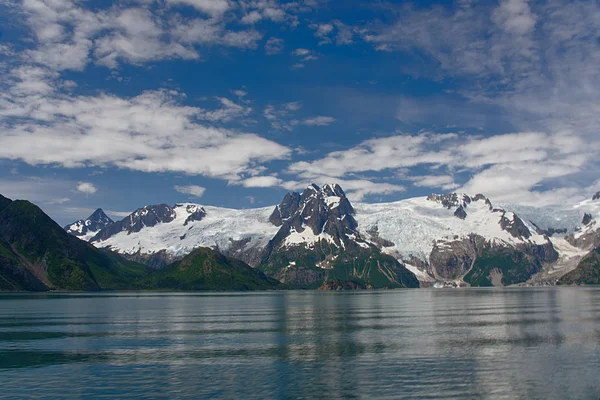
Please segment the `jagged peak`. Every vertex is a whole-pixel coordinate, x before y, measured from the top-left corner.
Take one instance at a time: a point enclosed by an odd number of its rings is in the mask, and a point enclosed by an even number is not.
[[[427,197],[427,200],[439,203],[445,207],[449,209],[460,207],[460,206],[465,207],[472,202],[471,197],[466,194],[462,193],[454,192],[444,194],[432,194]]]
[[[114,221],[104,212],[102,208],[98,208],[86,219],[89,221],[102,222],[106,222],[113,223]]]
[[[600,191],[599,191],[593,195],[592,200],[596,200],[600,199]]]

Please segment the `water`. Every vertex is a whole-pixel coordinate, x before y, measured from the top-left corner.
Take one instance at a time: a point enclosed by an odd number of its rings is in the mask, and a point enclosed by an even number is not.
[[[118,293],[104,294],[0,295],[0,398],[233,398],[246,399],[339,398],[459,398],[600,399],[600,288],[524,288],[520,289],[489,289],[405,290],[332,293],[326,292],[275,292],[246,294]]]

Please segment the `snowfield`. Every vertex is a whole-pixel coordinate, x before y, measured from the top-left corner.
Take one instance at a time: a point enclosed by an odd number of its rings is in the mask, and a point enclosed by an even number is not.
[[[139,252],[143,254],[152,254],[163,249],[172,256],[184,256],[197,247],[208,247],[224,249],[229,248],[233,241],[250,240],[244,248],[264,247],[277,232],[279,228],[271,224],[268,220],[274,208],[270,207],[255,209],[243,209],[239,210],[207,206],[202,206],[207,214],[201,221],[192,221],[184,224],[189,215],[201,206],[190,203],[177,204],[174,208],[176,215],[175,219],[168,223],[161,223],[130,234],[124,231],[112,236],[106,240],[92,243],[97,247],[107,247],[115,251],[125,254],[134,254]]]
[[[525,222],[532,235],[528,240],[516,238],[501,228],[500,221],[504,213],[500,211],[491,211],[484,200],[473,201],[465,206],[467,217],[463,221],[454,215],[455,207],[448,209],[439,202],[420,197],[390,203],[372,204],[358,203],[354,205],[359,230],[365,239],[370,239],[370,232],[376,229],[380,237],[393,242],[394,246],[385,249],[386,253],[395,254],[406,260],[415,257],[427,262],[435,242],[441,248],[445,243],[468,237],[472,233],[476,233],[494,243],[511,245],[528,241],[539,244],[547,243],[545,237],[537,234],[531,224]],[[200,221],[185,222],[189,215],[203,206],[190,203],[184,203],[174,206],[176,216],[173,221],[143,228],[140,232],[130,233],[123,231],[105,240],[93,243],[96,247],[107,247],[123,254],[152,254],[163,249],[173,257],[184,256],[199,246],[223,249],[229,249],[234,241],[248,240],[243,249],[263,249],[280,229],[269,222],[269,218],[275,207],[241,210],[204,206],[207,215]],[[285,245],[305,243],[310,247],[319,239],[333,240],[322,235],[315,235],[309,228],[302,232],[292,232],[285,240]],[[327,197],[329,207],[339,206],[340,198]],[[514,214],[508,211],[505,216],[510,220],[514,219]]]
[[[512,245],[525,242],[521,239],[516,238],[501,228],[500,222],[503,212],[499,211],[491,211],[484,200],[473,201],[464,208],[467,213],[466,219],[462,220],[454,216],[455,208],[448,209],[439,203],[429,200],[425,197],[419,197],[391,203],[371,204],[355,204],[356,213],[355,217],[359,225],[359,230],[368,237],[367,232],[377,229],[380,237],[392,241],[395,245],[387,250],[394,250],[404,258],[414,257],[424,261],[428,261],[435,242],[439,240],[446,241],[453,241],[468,237],[472,233],[476,233],[494,243]],[[528,240],[539,245],[547,242],[544,236],[537,234],[532,226],[527,226],[532,236]],[[514,213],[507,212],[506,217],[510,220],[514,219]]]

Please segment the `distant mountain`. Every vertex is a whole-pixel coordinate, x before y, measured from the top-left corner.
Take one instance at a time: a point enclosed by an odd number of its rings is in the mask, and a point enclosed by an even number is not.
[[[209,247],[217,250],[225,255],[239,259],[254,267],[260,263],[263,250],[279,228],[268,221],[274,207],[255,209],[236,210],[185,203],[180,203],[172,207],[165,205],[143,207],[92,238],[90,242],[97,247],[111,249],[131,259],[146,263],[155,268],[161,268],[172,262],[180,259],[198,247]]]
[[[575,284],[580,285],[600,285],[600,246],[586,255],[573,271],[566,274],[559,279],[558,283],[562,285],[571,285]]]
[[[21,200],[12,201],[0,195],[0,290],[44,290],[48,289],[79,290],[121,289],[131,287],[132,283],[144,277],[146,267],[126,260],[120,256],[97,248],[68,234],[40,209],[30,202]]]
[[[98,208],[94,213],[87,218],[80,220],[68,225],[64,228],[68,233],[81,239],[88,241],[102,230],[110,227],[114,222],[111,218],[107,216],[101,208]]]
[[[302,194],[294,193],[287,194],[281,204],[276,207],[269,220],[280,229],[266,247],[261,264],[259,268],[280,281],[299,287],[315,288],[330,280],[351,280],[377,288],[390,287],[418,287],[419,283],[415,276],[393,257],[382,253],[376,245],[362,238],[354,216],[355,212],[340,185],[326,185],[322,187],[311,185]]]
[[[534,225],[518,217],[515,213],[494,207],[489,199],[480,194],[472,197],[465,194],[452,193],[411,199],[385,204],[360,204],[356,206],[356,217],[362,232],[368,233],[367,239],[385,238],[389,243],[382,248],[384,252],[404,261],[409,268],[423,281],[449,281],[464,282],[474,286],[507,285],[523,282],[542,270],[544,264],[555,262],[559,257],[548,237],[538,232]]]
[[[482,195],[470,196],[460,193],[438,194],[391,203],[369,204],[359,203],[352,205],[339,184],[321,186],[311,185],[301,193],[288,193],[278,206],[257,209],[235,210],[190,204],[146,206],[101,232],[90,240],[95,246],[108,248],[158,269],[180,259],[198,247],[209,247],[259,268],[275,278],[300,287],[316,287],[325,281],[353,281],[362,286],[391,287],[413,286],[412,273],[424,284],[429,285],[436,281],[451,281],[457,284],[486,285],[508,285],[527,281],[548,267],[564,261],[564,257],[557,252],[547,233],[513,212],[494,207],[489,199]],[[561,252],[566,249],[565,255],[572,255],[573,251],[585,253],[567,242],[560,241]]]

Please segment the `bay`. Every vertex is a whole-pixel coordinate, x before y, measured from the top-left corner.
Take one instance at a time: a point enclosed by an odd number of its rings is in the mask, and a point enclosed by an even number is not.
[[[100,293],[0,294],[0,398],[239,398],[243,399],[358,398],[449,398],[600,399],[600,288],[551,288],[461,289],[434,289],[340,292],[294,291],[246,293]]]

